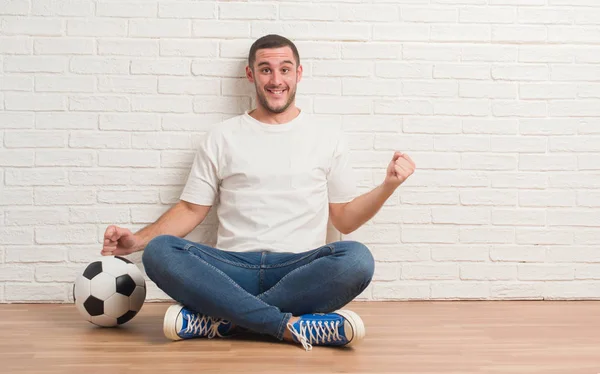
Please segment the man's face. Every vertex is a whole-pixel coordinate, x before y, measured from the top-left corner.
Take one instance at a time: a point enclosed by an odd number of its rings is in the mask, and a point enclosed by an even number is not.
[[[258,100],[261,106],[271,113],[283,113],[293,102],[294,104],[297,83],[301,80],[302,72],[302,66],[298,66],[295,59],[291,48],[286,47],[270,49],[260,49],[256,51],[254,66],[246,70],[247,76],[250,82],[254,83]]]

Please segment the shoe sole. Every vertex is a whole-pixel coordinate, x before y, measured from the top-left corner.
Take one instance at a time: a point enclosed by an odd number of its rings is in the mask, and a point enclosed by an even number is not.
[[[350,310],[339,310],[334,312],[335,313],[340,315],[348,320],[353,329],[353,336],[351,340],[345,345],[348,346],[356,344],[360,341],[365,337],[366,331],[364,324],[362,320],[358,314]]]
[[[165,336],[169,339],[175,341],[184,339],[177,334],[177,329],[176,324],[177,318],[180,312],[183,308],[183,306],[176,304],[178,305],[173,305],[168,308],[165,314],[163,325],[163,331]]]

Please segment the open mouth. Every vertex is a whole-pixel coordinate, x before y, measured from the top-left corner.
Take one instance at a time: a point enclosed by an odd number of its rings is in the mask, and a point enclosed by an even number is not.
[[[278,97],[282,97],[285,93],[288,90],[286,89],[266,89],[267,92],[272,96],[277,98]]]

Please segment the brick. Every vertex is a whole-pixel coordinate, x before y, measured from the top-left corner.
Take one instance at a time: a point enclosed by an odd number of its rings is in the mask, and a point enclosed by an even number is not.
[[[597,226],[600,219],[595,213],[590,211],[584,210],[548,210],[548,226],[575,226],[590,227]]]
[[[548,37],[547,41],[551,43],[567,43],[571,44],[588,43],[594,44],[600,42],[600,27],[594,27],[568,26],[548,25]]]
[[[61,111],[65,109],[66,105],[66,99],[64,96],[55,94],[34,94],[12,93],[5,93],[5,110],[24,111]]]
[[[461,132],[461,123],[460,119],[454,118],[443,118],[437,117],[406,117],[402,128],[404,133],[434,134],[457,134]]]
[[[379,114],[399,114],[412,115],[410,114],[419,115],[429,115],[433,114],[433,104],[428,100],[401,100],[403,99],[393,100],[374,100],[374,113]]]
[[[5,167],[25,167],[34,165],[34,150],[5,150],[1,149],[0,152],[0,166]]]
[[[106,150],[101,150],[98,155],[98,166],[115,167],[157,167],[159,164],[159,153],[155,151],[150,151],[146,150],[140,151],[128,151]]]
[[[431,299],[488,299],[490,296],[490,284],[486,282],[438,282],[436,283],[432,283],[431,288]]]
[[[575,206],[575,191],[519,191],[519,205],[525,207],[570,207]]]
[[[517,99],[518,95],[518,86],[513,83],[493,82],[495,83],[481,82],[460,82],[459,97],[474,98],[510,99]]]
[[[33,195],[32,188],[4,188],[0,190],[0,206],[9,205],[14,206],[29,205],[33,205]]]
[[[574,52],[572,47],[567,47],[555,45],[550,46],[530,45],[519,45],[518,60],[520,62],[528,62],[549,63],[553,62],[558,63],[568,63],[573,61],[573,54]]]
[[[251,37],[257,38],[270,33],[283,34],[292,40],[314,40],[316,39],[324,41],[365,41],[369,40],[371,33],[371,25],[363,23],[314,22],[312,23],[296,22],[286,22],[256,21],[252,23],[252,30]],[[373,32],[373,40],[379,40],[376,25]],[[383,40],[389,40],[384,38]]]
[[[545,26],[524,26],[502,25],[493,25],[491,37],[492,42],[517,43],[545,42],[547,39],[547,32]]]
[[[93,39],[73,38],[39,38],[34,40],[34,53],[40,55],[59,55],[63,54],[76,55],[74,54],[80,55],[93,54],[95,49]]]
[[[431,249],[431,256],[433,261],[458,262],[481,262],[489,260],[489,248],[484,245],[480,246],[474,245],[437,245]]]
[[[94,153],[86,151],[80,151],[70,150],[66,151],[52,150],[46,151],[36,150],[35,159],[35,166],[74,166],[89,167],[93,166],[94,160],[95,158]]]
[[[157,10],[158,6],[156,1],[140,0],[135,1],[98,1],[96,4],[96,16],[109,17],[136,18],[154,18],[158,15]]]
[[[388,150],[392,151],[397,150],[407,151],[412,150],[425,151],[429,151],[433,150],[433,137],[426,135],[425,136],[419,135],[389,135],[375,134],[375,138],[374,149],[379,150]],[[388,161],[378,165],[370,165],[374,167],[387,165],[390,162],[386,159],[391,159],[392,152],[379,152],[378,154],[377,161]],[[368,155],[376,155],[372,152],[369,152]]]
[[[541,102],[533,101],[504,101],[496,100],[492,105],[492,111],[494,115],[501,117],[506,117],[504,116],[513,117],[546,117],[548,112],[547,106],[546,102],[540,101]]]
[[[437,151],[449,151],[472,152],[484,152],[490,150],[490,138],[486,136],[473,136],[451,135],[438,135],[434,137],[434,149]]]
[[[452,154],[450,153],[441,154],[436,152],[437,153],[415,153],[411,152],[410,156],[418,166],[419,169],[442,169],[446,170],[451,169],[460,169],[460,155],[457,153]]]
[[[62,205],[66,205],[70,206],[75,205],[91,205],[96,203],[96,194],[94,190],[82,188],[72,189],[74,188],[44,188],[42,189],[36,189],[34,195],[35,206]]]
[[[460,264],[460,280],[477,280],[482,281],[486,280],[491,281],[508,281],[517,279],[517,265],[499,264]]]
[[[25,55],[32,54],[33,50],[33,42],[31,38],[20,36],[13,37],[0,37],[0,53],[7,55]]]
[[[466,116],[488,116],[490,113],[490,104],[488,100],[466,99],[462,99],[460,100],[437,100],[434,104],[434,114],[439,115]]]
[[[66,172],[63,170],[57,170],[54,168],[30,168],[26,169],[5,169],[5,184],[8,186],[50,186],[52,185],[61,186],[66,184]]]
[[[489,178],[484,174],[465,171],[443,171],[439,170],[435,171],[425,171],[419,171],[419,178],[410,178],[402,184],[405,188],[414,187],[440,188],[455,187],[489,187]]]
[[[546,215],[544,211],[519,209],[494,209],[492,212],[492,225],[519,226],[544,226],[546,222]]]
[[[600,152],[600,142],[599,144],[600,137],[593,136],[583,137],[556,136],[550,139],[549,150],[552,152]]]
[[[461,168],[465,170],[498,170],[502,171],[507,170],[515,170],[517,167],[517,158],[512,155],[503,155],[481,154],[468,153],[470,154],[461,154]]]
[[[110,190],[104,189],[98,192],[98,203],[121,204],[155,204],[159,203],[159,195],[158,191],[154,189],[150,190],[133,190],[129,189],[119,190]]]
[[[573,233],[570,231],[546,228],[541,229],[535,228],[518,228],[516,234],[516,241],[518,244],[541,245],[558,245],[573,244]]]
[[[92,16],[94,11],[93,1],[89,0],[31,0],[31,14],[43,16]]]
[[[247,97],[223,97],[201,96],[195,96],[193,102],[193,108],[195,113],[218,113],[239,114],[250,108],[250,99]]]
[[[385,244],[392,243],[398,243],[400,240],[400,226],[395,224],[380,224],[376,225],[364,225],[352,233],[347,235],[343,235],[343,240],[353,240],[368,244],[373,243],[381,243]]]
[[[405,96],[412,96],[419,97],[417,96],[432,97],[457,97],[459,87],[457,82],[441,82],[443,81],[423,82],[407,81],[402,83],[402,91]]]
[[[510,46],[494,44],[495,45],[484,45],[486,44],[478,45],[474,44],[461,47],[461,60],[471,62],[492,62],[496,63],[501,62],[513,62],[517,60],[518,51],[516,46]]]
[[[152,207],[145,206],[140,207],[131,207],[131,219],[133,223],[143,223],[147,224],[155,222],[158,218],[164,214],[171,207],[167,206],[150,206]]]
[[[153,94],[157,93],[158,80],[157,77],[112,77],[110,76],[106,77],[98,77],[98,90],[101,92],[128,93],[144,93]]]
[[[8,209],[5,213],[6,226],[24,226],[43,225],[66,224],[69,222],[69,216],[67,208],[51,209],[37,207],[34,208],[14,208]]]
[[[549,247],[547,251],[547,262],[561,263],[566,262],[566,263],[591,262],[600,262],[600,254],[595,246],[590,247],[586,246],[557,246]]]
[[[487,7],[488,8],[480,7],[466,7],[459,10],[459,22],[464,23],[481,23],[485,24],[504,23],[514,23],[516,19],[516,10],[509,8]]]
[[[400,223],[423,224],[431,223],[431,212],[429,208],[403,208],[401,209],[397,207],[384,206],[373,219],[374,224],[385,223]]]
[[[124,96],[105,96],[96,95],[92,96],[71,96],[69,99],[69,109],[73,111],[101,111],[108,112],[112,111],[123,112],[129,111],[130,106],[129,99]]]
[[[190,97],[170,95],[162,95],[160,96],[147,96],[133,97],[131,104],[132,111],[139,112],[152,112],[175,113],[186,113],[192,111],[192,98]]]
[[[430,295],[430,287],[428,282],[403,282],[405,281],[397,283],[391,282],[373,283],[373,298],[387,300],[405,300],[418,299],[416,300],[428,299]]]
[[[404,8],[403,6],[400,10],[400,17],[402,21],[407,22],[439,23],[454,23],[458,21],[458,10],[454,9],[436,8],[432,7],[424,8]]]
[[[218,96],[220,92],[220,84],[219,80],[213,79],[192,78],[186,77],[159,77],[158,86],[158,93],[175,94],[200,95],[213,95]]]
[[[574,268],[570,265],[560,265],[538,264],[522,264],[518,266],[519,280],[532,281],[547,280],[545,281],[554,280],[569,280],[574,279]]]
[[[237,38],[249,38],[251,28],[249,22],[214,20],[204,20],[200,21],[193,21],[192,28],[192,37],[209,38],[222,38],[226,39]]]
[[[284,20],[304,20],[327,21],[335,21],[338,16],[338,8],[336,5],[328,4],[309,4],[293,3],[287,4],[282,2],[279,6],[279,19]]]
[[[378,132],[385,132],[390,133],[399,132],[402,128],[402,119],[398,119],[397,116],[389,115],[344,115],[341,120],[344,131],[365,132],[373,132],[374,129]]]
[[[177,133],[173,134],[162,132],[164,133],[146,133],[132,134],[132,148],[136,148],[145,150],[152,149],[180,149],[189,150],[193,148],[192,142],[189,134],[185,134]]]
[[[441,43],[429,43],[425,44],[411,43],[402,46],[402,56],[403,60],[437,61],[447,61],[451,62],[459,61],[461,58],[461,49],[455,46],[448,45]],[[363,54],[363,58],[367,58],[368,54]]]
[[[184,168],[188,169],[191,168],[195,154],[195,152],[169,151],[161,151],[161,160],[160,165],[164,168]]]
[[[524,118],[519,120],[519,132],[523,135],[573,135],[577,133],[577,129],[579,125],[578,122],[571,119],[556,119],[552,118],[534,119],[526,119]]]
[[[549,176],[549,186],[553,188],[600,188],[600,177],[595,173],[586,173],[582,171],[575,173],[557,173],[554,175]]]
[[[402,204],[417,205],[457,205],[459,201],[458,191],[446,191],[438,190],[436,191],[404,191],[400,196]]]
[[[492,66],[491,73],[493,79],[497,80],[520,81],[536,81],[547,80],[549,76],[548,67],[540,65],[518,65],[514,64],[512,65],[496,65]]]
[[[95,89],[95,79],[92,77],[64,76],[35,76],[35,90],[38,92],[93,92]]]
[[[429,64],[406,63],[400,62],[375,62],[375,76],[383,78],[403,78],[426,79],[431,79],[433,76],[433,65]]]
[[[72,265],[68,266],[52,265],[50,266],[46,265],[44,266],[36,266],[35,271],[35,280],[38,282],[51,282],[56,283],[65,282],[72,283],[82,271],[81,267],[78,266],[76,267]]]
[[[69,147],[76,148],[91,148],[95,149],[100,148],[130,148],[130,133],[107,132],[81,131],[79,132],[71,132],[69,136]]]
[[[38,36],[61,36],[63,33],[64,27],[61,19],[30,17],[4,17],[0,23],[0,29],[3,35],[14,35],[21,36],[25,35]]]
[[[318,41],[319,42],[311,41],[299,41],[295,43],[301,57],[301,64],[306,59],[311,59],[315,58],[320,59],[337,59],[341,58],[341,48],[339,43],[334,42]],[[397,55],[399,46],[395,45],[388,45],[388,56],[393,56]],[[343,45],[367,45],[367,43],[343,43]],[[363,57],[356,56],[352,57],[348,54],[345,58],[359,59]],[[377,49],[377,43],[368,43],[373,44]],[[314,4],[310,5],[314,7]]]
[[[116,19],[91,19],[81,20],[75,19],[67,20],[67,36],[80,36],[103,37],[123,37],[127,35],[128,24],[126,20]]]
[[[544,284],[532,282],[533,283],[517,282],[514,283],[504,282],[500,284],[491,284],[490,289],[490,294],[493,299],[508,300],[543,300]]]
[[[518,122],[516,119],[505,119],[503,118],[499,119],[493,118],[489,119],[485,118],[462,118],[462,132],[466,134],[493,134],[497,135],[508,134],[517,134]]]
[[[155,131],[160,129],[161,120],[159,116],[152,114],[142,114],[125,113],[121,114],[103,114],[99,116],[99,128],[102,130],[141,131]]]
[[[353,114],[367,114],[371,113],[371,103],[362,99],[356,98],[349,98],[345,97],[341,98],[331,98],[319,97],[314,99],[314,113],[337,113],[342,114],[346,113]],[[381,87],[373,87],[376,90]]]
[[[545,153],[547,149],[547,139],[542,137],[505,136],[495,136],[491,138],[491,152],[530,153]],[[529,156],[528,154],[523,156]]]
[[[66,300],[69,286],[68,288],[66,284],[39,284],[33,283],[21,284],[17,283],[13,284],[10,283],[5,285],[5,300],[12,302],[25,302],[23,301],[32,302],[43,302],[62,301]]]
[[[192,74],[194,75],[218,77],[245,78],[245,71],[246,61],[240,60],[238,61],[226,61],[222,62],[217,65],[210,61],[194,61],[191,66]]]
[[[459,267],[455,264],[441,264],[437,263],[431,264],[422,264],[408,263],[402,265],[402,279],[417,280],[453,280],[459,278]]]
[[[431,32],[430,40],[438,42],[489,42],[491,39],[491,25],[440,25],[432,24],[430,34]]]
[[[554,25],[561,24],[570,24],[573,20],[572,12],[565,12],[564,10],[556,8],[518,8],[518,22],[525,24],[550,24]]]
[[[5,256],[7,263],[49,263],[64,262],[66,258],[66,250],[65,248],[49,246],[37,246],[33,247],[23,246],[12,246],[7,248]]]
[[[476,228],[460,227],[460,242],[465,243],[489,243],[508,244],[514,242],[515,233],[513,228]]]
[[[516,206],[517,202],[517,191],[489,190],[484,190],[480,191],[476,190],[465,190],[460,192],[460,201],[462,205],[486,205],[509,206]]]
[[[0,4],[0,15],[27,15],[29,12],[29,1],[25,0],[8,0]]]
[[[277,19],[277,8],[275,4],[261,4],[253,3],[255,4],[241,3],[219,3],[219,19],[235,19],[258,20],[273,20]]]
[[[77,244],[96,243],[97,239],[96,231],[96,227],[91,225],[71,225],[67,226],[35,227],[35,239],[37,244]]]
[[[399,21],[399,12],[398,7],[389,5],[357,5],[353,4],[351,5],[339,5],[339,20],[343,22],[354,22],[358,21],[371,22],[384,22]]]
[[[402,230],[402,243],[445,243],[452,244],[458,242],[459,236],[459,232],[458,228],[437,226],[422,225],[416,226],[403,225]]]
[[[103,185],[127,185],[131,183],[131,172],[128,170],[116,170],[114,168],[110,169],[79,171],[69,171],[69,181],[71,185],[83,185],[88,186]]]
[[[435,224],[447,224],[470,225],[481,225],[490,223],[490,208],[458,207],[433,207],[431,212],[432,216],[432,222]]]
[[[36,113],[35,120],[36,129],[96,129],[98,122],[98,115],[91,113]]]
[[[207,19],[212,19],[217,18],[217,8],[215,4],[184,1],[175,3],[169,2],[165,3],[161,2],[158,6],[158,18],[184,18]]]
[[[129,74],[129,67],[130,63],[128,59],[114,59],[102,57],[73,57],[70,61],[70,71],[79,74],[92,74],[96,75],[101,74]]]
[[[160,42],[160,56],[201,57],[218,57],[218,43],[214,41],[197,39],[193,40],[162,39],[161,39]],[[221,54],[221,57],[234,57],[226,55]],[[227,43],[230,41],[223,41],[221,45],[223,49],[223,43]],[[247,57],[247,49],[244,57]],[[247,41],[243,44],[247,46]]]
[[[159,53],[159,40],[140,40],[118,39],[110,39],[98,39],[97,43],[98,45],[98,54],[101,55],[127,56],[150,57],[156,57]]]
[[[577,157],[574,155],[519,155],[519,170],[536,171],[558,171],[563,170],[567,171],[576,169],[577,165]]]
[[[129,20],[129,37],[149,37],[154,38],[177,37],[189,37],[191,34],[191,21],[178,19],[179,20],[163,19],[146,19],[142,20]]]
[[[33,227],[0,227],[0,245],[26,245],[33,244]]]
[[[576,191],[577,195],[577,206],[594,207],[600,207],[600,192],[594,191]]]
[[[498,262],[518,262],[522,263],[527,262],[544,262],[546,258],[546,247],[538,246],[537,244],[524,242],[522,243],[518,241],[519,245],[492,245],[490,252],[490,260]],[[526,229],[529,231],[537,230],[539,229]],[[533,245],[521,245],[523,244],[535,244]],[[517,230],[517,235],[519,235],[519,230]]]
[[[600,265],[585,265],[583,264],[575,266],[575,279],[579,280],[583,279],[584,280],[591,280],[600,279]]]
[[[31,56],[6,56],[4,59],[4,72],[29,73],[61,73],[66,70],[67,62],[66,57],[53,57]]]
[[[50,148],[65,147],[67,142],[67,133],[59,131],[23,131],[19,132],[15,131],[7,131],[5,134],[5,139],[4,143],[7,148]]]
[[[373,41],[386,41],[409,42],[424,42],[429,40],[430,29],[428,25],[420,25],[414,24],[410,25],[380,24],[375,24],[373,27]]]
[[[131,74],[140,74],[163,75],[190,75],[191,69],[190,70],[191,61],[187,59],[183,59],[165,58],[166,59],[152,60],[131,60]]]
[[[128,207],[121,208],[115,207],[71,207],[69,210],[69,219],[70,223],[86,223],[95,224],[100,223],[113,224],[120,224],[118,223],[126,224],[130,222],[130,215]]]

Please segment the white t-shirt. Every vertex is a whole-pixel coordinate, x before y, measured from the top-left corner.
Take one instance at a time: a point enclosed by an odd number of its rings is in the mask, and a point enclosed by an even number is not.
[[[194,160],[187,182],[180,198],[185,201],[200,205],[212,205],[217,203],[217,215],[219,222],[216,247],[223,250],[236,251],[250,251],[267,250],[299,253],[325,245],[328,217],[328,202],[337,203],[350,202],[357,194],[356,179],[350,164],[348,150],[341,127],[315,120],[302,112],[293,120],[284,124],[266,124],[253,119],[247,112],[216,125],[207,134]]]

